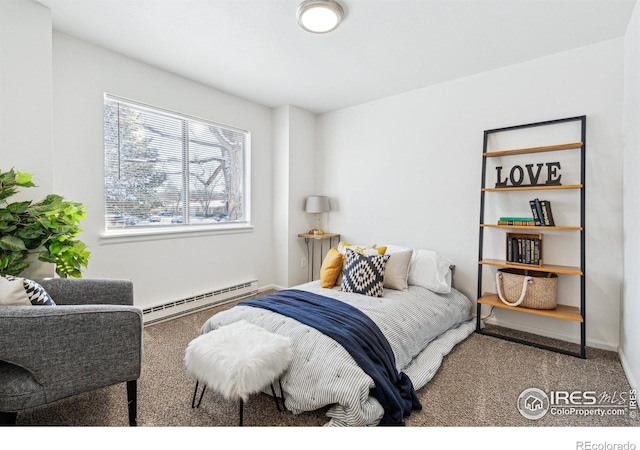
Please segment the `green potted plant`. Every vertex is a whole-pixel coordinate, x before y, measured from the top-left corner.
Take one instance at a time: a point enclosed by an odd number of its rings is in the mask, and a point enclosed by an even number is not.
[[[85,243],[75,238],[82,231],[79,227],[80,220],[86,217],[85,208],[82,204],[66,201],[61,196],[53,194],[38,202],[26,201],[9,202],[9,198],[18,192],[18,188],[34,187],[31,174],[12,170],[5,172],[0,171],[0,273],[17,276],[30,265],[29,256],[37,254],[38,260],[55,264],[56,273],[61,277],[82,277],[81,269],[87,266],[90,254]]]

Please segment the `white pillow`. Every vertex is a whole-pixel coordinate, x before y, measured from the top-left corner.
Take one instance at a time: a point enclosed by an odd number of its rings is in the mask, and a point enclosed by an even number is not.
[[[424,287],[436,293],[449,293],[451,290],[451,279],[450,266],[452,262],[438,252],[429,250],[420,249],[413,252],[409,269],[408,284]]]
[[[412,248],[402,246],[394,245],[386,245],[386,250],[385,254],[391,254],[400,252],[404,252],[410,250],[414,251],[413,250]]]
[[[413,251],[411,248],[404,251],[398,251],[388,254],[389,258],[387,262],[384,274],[384,287],[386,288],[404,291],[408,290],[408,275],[411,258]]]
[[[26,293],[21,280],[17,280],[12,277],[0,276],[0,305],[7,306],[30,306],[31,303]]]
[[[33,305],[56,306],[53,300],[48,294],[41,285],[32,280],[8,275],[0,275],[0,306],[29,306]]]

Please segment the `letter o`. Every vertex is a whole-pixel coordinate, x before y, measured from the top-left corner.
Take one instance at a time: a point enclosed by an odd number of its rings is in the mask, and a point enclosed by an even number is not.
[[[513,186],[519,186],[521,185],[524,178],[524,171],[521,166],[517,165],[516,165],[511,169],[510,174],[510,178]],[[516,176],[515,171],[519,172],[519,173],[516,180]]]

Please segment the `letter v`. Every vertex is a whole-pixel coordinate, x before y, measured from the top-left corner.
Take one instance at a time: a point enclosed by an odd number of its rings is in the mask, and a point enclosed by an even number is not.
[[[543,163],[539,163],[538,165],[537,163],[537,172],[534,177],[532,168],[534,164],[526,164],[527,171],[529,176],[531,185],[537,185],[541,170],[544,164]]]

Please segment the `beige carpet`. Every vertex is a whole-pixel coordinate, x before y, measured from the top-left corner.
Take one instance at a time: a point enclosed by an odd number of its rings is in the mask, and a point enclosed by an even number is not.
[[[517,408],[517,399],[523,390],[536,387],[545,391],[589,391],[619,399],[621,395],[628,400],[630,387],[616,353],[589,348],[586,360],[534,348],[474,333],[447,356],[435,377],[417,392],[424,408],[412,414],[406,421],[408,427],[636,427],[640,422],[626,414],[619,416],[553,415],[549,413],[535,421],[522,417]],[[228,305],[147,327],[144,332],[143,373],[138,384],[138,422],[140,427],[236,427],[238,419],[238,405],[223,399],[211,391],[207,391],[200,409],[191,409],[194,382],[184,370],[183,359],[186,345],[198,335],[200,327],[215,312],[232,306]],[[79,426],[109,427],[127,425],[126,390],[123,383],[62,401],[50,406],[18,414],[18,424],[27,425]],[[327,422],[326,409],[295,415],[287,411],[278,413],[271,397],[261,393],[245,404],[244,427],[319,427]]]

